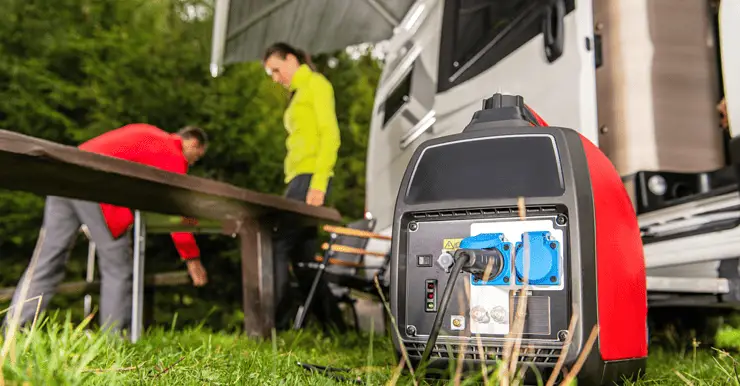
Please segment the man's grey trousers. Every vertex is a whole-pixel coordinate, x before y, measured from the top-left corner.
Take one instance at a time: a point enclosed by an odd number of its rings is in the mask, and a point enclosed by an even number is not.
[[[98,203],[51,196],[46,199],[43,222],[44,234],[36,262],[32,261],[20,280],[12,300],[10,312],[6,318],[6,325],[14,312],[15,307],[22,306],[20,325],[32,322],[37,311],[38,299],[33,299],[41,296],[41,311],[45,310],[57,287],[64,279],[67,260],[82,224],[87,226],[91,239],[96,245],[96,252],[101,282],[99,315],[101,326],[117,331],[129,329],[131,321],[133,264],[130,237],[130,232],[114,240],[107,226]],[[27,302],[20,301],[21,290],[30,273],[32,275],[26,296]]]

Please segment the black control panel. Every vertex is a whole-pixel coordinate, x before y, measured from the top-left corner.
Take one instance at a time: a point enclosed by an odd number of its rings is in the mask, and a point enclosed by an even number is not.
[[[524,223],[529,224],[530,229],[550,230],[554,234],[552,244],[558,244],[560,254],[555,262],[544,262],[545,257],[536,255],[534,246],[530,245],[530,272],[537,273],[537,266],[547,263],[547,267],[558,276],[556,281],[548,276],[540,285],[528,285],[523,334],[525,338],[543,341],[559,342],[570,321],[571,309],[569,263],[561,257],[568,254],[569,246],[569,224],[558,225],[559,212],[552,212],[528,217],[524,221],[513,215],[469,215],[448,219],[443,218],[414,220],[401,256],[406,256],[402,278],[404,296],[400,297],[399,309],[406,311],[397,315],[402,334],[410,330],[409,338],[428,336],[439,308],[439,299],[448,282],[455,252],[459,247],[459,241],[471,235],[471,229],[482,226],[505,233],[513,239],[525,228]],[[517,277],[522,265],[516,263],[517,255],[514,248],[506,248],[505,262],[486,283],[476,281],[473,275],[464,272],[460,275],[444,316],[440,337],[455,336],[503,338],[510,333],[521,294],[522,283],[508,278]],[[516,245],[518,240],[509,240],[511,245]]]

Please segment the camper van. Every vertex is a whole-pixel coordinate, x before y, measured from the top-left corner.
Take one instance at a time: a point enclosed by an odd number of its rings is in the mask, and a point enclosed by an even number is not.
[[[650,305],[654,306],[731,304],[739,299],[740,205],[736,179],[728,154],[729,130],[722,130],[717,105],[726,98],[730,121],[738,115],[738,75],[722,72],[729,64],[739,69],[737,44],[723,37],[739,36],[740,0],[390,0],[322,1],[310,7],[304,2],[284,0],[265,5],[258,1],[217,0],[212,67],[215,75],[222,63],[258,59],[262,48],[275,40],[288,40],[313,52],[327,51],[358,43],[385,40],[384,63],[375,98],[366,167],[366,215],[376,219],[376,232],[390,234],[395,200],[404,171],[416,147],[425,140],[462,131],[484,99],[497,92],[519,95],[551,125],[575,129],[600,147],[619,171],[634,202],[644,236]],[[289,40],[280,20],[293,23]],[[304,21],[294,22],[297,12],[307,12]],[[388,247],[375,244],[368,249]]]
[[[461,131],[485,98],[498,91],[518,94],[551,125],[573,128],[601,147],[623,176],[643,170],[665,170],[700,172],[721,168],[725,162],[716,106],[722,96],[713,26],[710,6],[704,1],[617,0],[585,1],[566,0],[544,3],[536,0],[504,1],[428,1],[417,2],[420,11],[406,33],[397,33],[392,39],[377,92],[370,137],[367,167],[367,209],[376,218],[381,229],[390,226],[393,203],[402,174],[415,147],[424,140]]]
[[[729,210],[709,219],[700,217],[706,198],[731,185],[731,193],[710,198],[722,210],[738,205],[735,178],[726,153],[727,138],[720,127],[717,106],[724,97],[719,44],[719,3],[700,0],[496,1],[417,1],[390,42],[374,106],[367,161],[367,213],[376,219],[379,232],[389,232],[399,183],[415,147],[426,139],[461,132],[485,98],[497,92],[521,95],[550,125],[573,128],[598,145],[617,167],[632,195],[646,239],[646,261],[651,302],[687,302],[697,296],[707,298],[729,290],[727,278],[719,274],[721,259],[740,257],[740,238],[725,255],[711,250],[719,236],[716,231],[702,232],[697,228],[715,229],[718,221],[738,220],[738,211]]]

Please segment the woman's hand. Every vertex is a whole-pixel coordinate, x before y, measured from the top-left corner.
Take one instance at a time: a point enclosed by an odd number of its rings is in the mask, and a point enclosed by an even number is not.
[[[324,192],[316,189],[309,189],[309,190],[306,197],[306,203],[310,205],[317,206],[322,206],[324,202],[325,194]]]

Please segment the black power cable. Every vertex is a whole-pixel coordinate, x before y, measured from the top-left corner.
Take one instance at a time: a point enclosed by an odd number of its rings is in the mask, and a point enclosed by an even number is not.
[[[441,298],[440,307],[435,318],[426,346],[421,359],[420,364],[424,364],[428,359],[435,345],[449,302],[460,272],[463,271],[473,274],[477,279],[482,279],[486,269],[490,269],[492,279],[502,272],[504,265],[503,256],[499,250],[495,248],[489,249],[468,249],[462,248],[455,251],[454,257],[455,262]]]
[[[493,273],[499,273],[503,266],[503,257],[500,252],[495,249],[458,249],[455,253],[453,257],[455,261],[441,298],[439,309],[436,316],[424,351],[421,359],[420,364],[424,364],[428,359],[436,343],[446,311],[458,277],[462,270],[477,276],[481,276],[487,268],[491,269]],[[339,380],[363,384],[360,378],[350,379],[334,373],[341,372],[347,372],[349,369],[340,369],[320,366],[299,362],[297,364],[305,369],[314,371],[323,370],[323,374]]]
[[[341,368],[337,368],[325,366],[310,364],[302,362],[297,362],[297,364],[306,370],[319,372],[324,375],[328,377],[333,378],[340,382],[348,382],[362,385],[364,383],[360,377],[356,377],[352,378],[348,376],[351,369]],[[345,373],[344,375],[337,373]]]
[[[455,261],[453,265],[451,273],[445,287],[441,300],[439,309],[436,316],[424,351],[421,358],[420,365],[425,363],[428,359],[434,347],[441,328],[442,322],[458,277],[463,267],[471,259],[471,254],[467,251],[459,249],[455,253]]]

